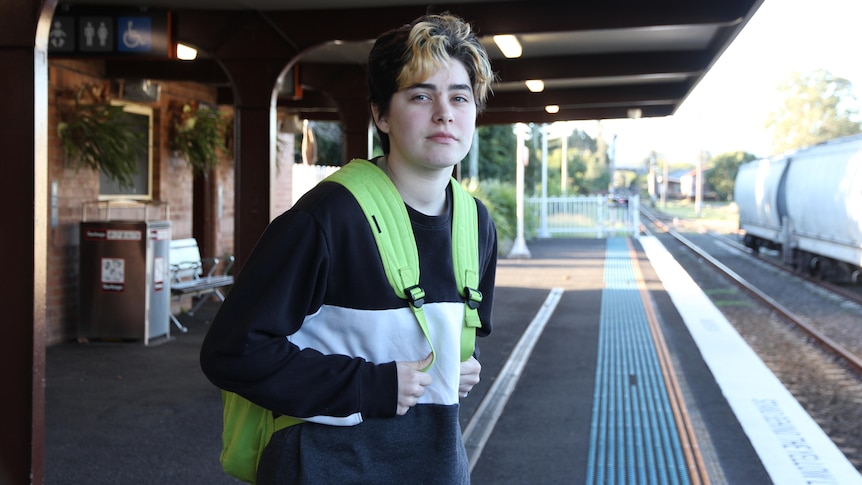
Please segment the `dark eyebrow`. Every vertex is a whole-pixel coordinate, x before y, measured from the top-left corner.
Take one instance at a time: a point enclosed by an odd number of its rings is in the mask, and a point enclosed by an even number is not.
[[[436,90],[437,88],[436,84],[426,83],[417,83],[407,88],[409,90],[417,89],[421,89]],[[459,90],[472,91],[472,89],[469,85],[465,84],[453,84],[449,86],[449,90]]]

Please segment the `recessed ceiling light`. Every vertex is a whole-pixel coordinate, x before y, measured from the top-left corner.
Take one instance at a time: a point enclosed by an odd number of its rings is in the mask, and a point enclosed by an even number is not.
[[[517,38],[513,35],[494,35],[493,39],[505,57],[510,58],[516,58],[521,56],[522,52],[522,48]]]
[[[542,80],[537,80],[528,80],[524,82],[529,91],[534,92],[542,92],[544,89],[544,84]]]
[[[550,114],[555,114],[559,112],[560,108],[558,105],[546,105],[545,107],[545,111]]]

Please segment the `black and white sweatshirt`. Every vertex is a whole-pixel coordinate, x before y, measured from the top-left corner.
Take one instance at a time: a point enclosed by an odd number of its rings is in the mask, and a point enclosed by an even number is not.
[[[460,337],[465,305],[455,285],[451,252],[451,192],[448,215],[426,216],[408,207],[420,257],[420,285],[426,293],[424,309],[438,359],[429,371],[433,381],[417,405],[402,416],[396,416],[397,394],[396,361],[419,361],[431,350],[407,302],[398,298],[388,283],[371,230],[358,203],[342,185],[323,182],[306,194],[294,207],[274,220],[262,235],[211,325],[200,352],[203,372],[216,386],[237,393],[278,414],[302,418],[308,422],[285,430],[294,435],[289,447],[291,467],[312,467],[298,472],[308,479],[311,473],[326,472],[309,481],[352,477],[360,483],[383,483],[379,479],[411,478],[401,483],[457,483],[462,481],[439,468],[448,467],[463,477],[464,454],[458,421],[458,387],[460,375]],[[496,255],[496,232],[486,208],[478,202],[480,289],[484,296],[479,312],[482,327],[476,333],[480,337],[490,334]],[[372,476],[357,476],[357,462],[342,470],[345,460],[374,463]],[[416,477],[418,464],[428,469],[428,480]],[[336,448],[348,454],[337,458],[333,453]]]

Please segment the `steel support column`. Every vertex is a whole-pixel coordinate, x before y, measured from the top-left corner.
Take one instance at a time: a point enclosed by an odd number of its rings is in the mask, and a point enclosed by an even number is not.
[[[47,152],[48,128],[48,32],[56,1],[23,0],[19,1],[0,1],[0,71],[16,74],[0,76],[0,103],[5,108],[0,119],[0,141],[4,154],[4,177],[11,181],[0,194],[0,204],[7,208],[5,237],[0,238],[0,252],[9,255],[0,285],[4,315],[3,337],[0,341],[0,366],[3,370],[0,384],[7,398],[0,400],[0,412],[4,417],[3,438],[0,442],[0,483],[42,483],[44,477],[46,300],[47,292],[48,173]]]

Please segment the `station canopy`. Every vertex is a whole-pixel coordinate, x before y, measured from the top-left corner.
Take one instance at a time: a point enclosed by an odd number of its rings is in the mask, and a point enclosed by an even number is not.
[[[499,77],[479,124],[649,117],[672,116],[754,14],[763,0],[644,0],[528,1],[479,0],[429,4],[420,0],[151,0],[146,7],[171,11],[172,40],[196,47],[200,54],[193,62],[161,59],[107,59],[105,72],[113,78],[195,81],[219,87],[219,103],[232,104],[232,81],[219,64],[266,58],[282,60],[286,68],[279,79],[278,106],[311,120],[339,120],[344,98],[365,96],[362,70],[374,38],[386,30],[409,22],[424,13],[452,12],[472,23],[492,58],[492,67]],[[515,36],[522,50],[518,57],[506,58],[493,37],[499,35]],[[86,4],[120,8],[142,8],[138,0],[95,0]],[[526,81],[541,81],[544,89],[535,93],[528,89]],[[557,106],[556,112],[548,112],[547,106]]]

